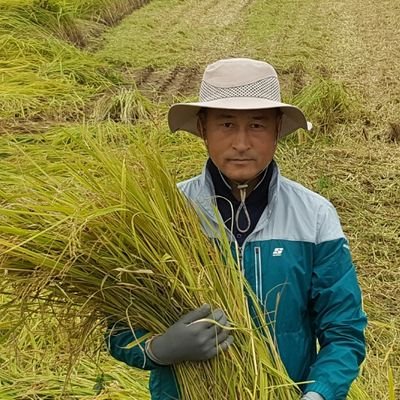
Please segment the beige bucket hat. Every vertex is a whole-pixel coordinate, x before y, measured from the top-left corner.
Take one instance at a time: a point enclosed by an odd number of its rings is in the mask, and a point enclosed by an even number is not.
[[[171,106],[168,115],[168,122],[171,131],[183,130],[200,136],[197,126],[198,114],[199,110],[203,108],[229,109],[236,110],[273,109],[278,108],[282,111],[282,122],[280,138],[300,128],[311,130],[312,124],[307,121],[302,111],[297,107],[281,102],[280,87],[276,71],[271,65],[265,62],[244,58],[231,58],[217,61],[207,66],[200,87],[199,102],[189,103],[178,103]]]

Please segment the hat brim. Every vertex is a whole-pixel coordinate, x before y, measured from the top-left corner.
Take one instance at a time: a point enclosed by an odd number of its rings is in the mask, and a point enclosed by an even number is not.
[[[178,103],[171,106],[168,115],[168,121],[169,127],[172,132],[179,130],[183,130],[191,133],[200,136],[197,125],[198,119],[198,111],[203,108],[218,109],[245,110],[272,109],[280,109],[282,113],[282,124],[279,136],[281,138],[291,133],[300,128],[310,131],[313,125],[307,121],[302,111],[295,106],[262,98],[244,97],[236,97],[234,98],[225,98],[206,102],[184,103]]]

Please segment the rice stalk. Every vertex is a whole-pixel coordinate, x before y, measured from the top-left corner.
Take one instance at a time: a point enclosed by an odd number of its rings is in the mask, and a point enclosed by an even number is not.
[[[389,400],[395,400],[395,384],[394,379],[393,372],[392,368],[389,368],[388,371],[388,386]]]

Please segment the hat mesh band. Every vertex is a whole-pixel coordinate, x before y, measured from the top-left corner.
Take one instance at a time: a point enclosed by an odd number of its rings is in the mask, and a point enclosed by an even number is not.
[[[281,101],[280,94],[280,86],[277,78],[272,76],[273,77],[268,77],[252,83],[244,85],[232,87],[217,87],[202,81],[200,89],[200,101],[204,102],[222,99],[224,98],[241,97],[245,97],[262,98],[279,102]]]

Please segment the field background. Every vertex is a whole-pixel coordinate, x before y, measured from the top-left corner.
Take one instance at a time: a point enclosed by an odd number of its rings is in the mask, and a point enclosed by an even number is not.
[[[27,170],[20,150],[53,168],[57,160],[49,158],[44,149],[47,144],[56,147],[59,153],[83,132],[107,132],[117,137],[143,131],[156,137],[174,173],[183,178],[199,173],[206,156],[200,140],[186,133],[170,134],[166,124],[166,113],[171,102],[196,98],[202,72],[206,64],[222,57],[241,56],[271,61],[280,76],[284,99],[302,107],[315,127],[312,133],[298,132],[281,143],[276,157],[283,174],[324,195],[337,207],[346,234],[349,238],[364,295],[365,308],[369,316],[367,359],[359,382],[374,399],[395,400],[389,389],[394,385],[400,397],[400,320],[398,309],[400,294],[400,93],[400,3],[396,1],[349,0],[345,1],[179,0],[10,1],[0,0],[0,167],[3,171],[13,169],[23,175]],[[9,293],[0,298],[5,311],[0,316],[0,399],[147,399],[147,374],[124,367],[106,354],[101,342],[101,333],[92,339],[86,353],[70,373],[68,384],[64,384],[74,342],[65,337],[63,326],[51,318],[33,315],[23,327],[14,324],[19,314],[8,305]],[[1,191],[8,185],[0,171]]]

